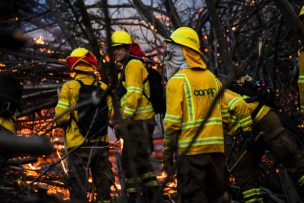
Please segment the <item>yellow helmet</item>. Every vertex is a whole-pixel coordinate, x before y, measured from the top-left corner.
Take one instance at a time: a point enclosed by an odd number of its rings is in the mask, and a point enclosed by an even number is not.
[[[67,65],[72,72],[75,68],[75,70],[88,71],[92,71],[97,70],[98,64],[98,62],[94,54],[92,53],[88,50],[84,48],[75,48],[71,53],[66,59]],[[80,62],[83,62],[89,65],[88,67],[82,68],[84,67],[79,67],[79,69],[76,65]]]
[[[112,46],[129,45],[130,45],[134,42],[132,42],[132,38],[130,34],[125,31],[119,30],[117,31],[115,31],[112,35],[111,39],[112,43]]]
[[[202,54],[200,50],[200,44],[198,35],[195,30],[189,27],[180,27],[174,31],[171,35],[170,38],[165,40],[167,42],[171,42],[185,46],[190,48],[201,54]]]
[[[300,16],[304,15],[304,6],[303,6],[299,14],[299,16]]]

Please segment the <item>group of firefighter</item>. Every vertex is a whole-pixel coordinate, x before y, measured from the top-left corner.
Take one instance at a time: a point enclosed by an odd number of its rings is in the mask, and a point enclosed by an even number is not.
[[[181,27],[176,29],[166,41],[166,51],[164,57],[166,76],[168,81],[166,85],[166,111],[164,119],[164,136],[163,167],[166,173],[171,176],[176,173],[177,183],[177,198],[179,203],[223,202],[228,201],[225,195],[225,135],[237,137],[239,133],[246,139],[253,140],[258,135],[259,139],[254,142],[254,150],[249,150],[242,159],[233,172],[236,179],[236,183],[241,189],[244,202],[248,203],[265,201],[265,197],[261,190],[258,178],[259,172],[258,166],[265,149],[269,150],[276,161],[283,164],[296,186],[301,195],[304,191],[304,159],[299,150],[296,143],[290,138],[276,113],[268,106],[258,101],[247,103],[244,99],[245,95],[240,95],[227,88],[219,98],[215,96],[220,92],[222,85],[218,78],[210,71],[202,59],[199,36],[196,31],[188,27]],[[161,188],[150,160],[151,153],[153,149],[152,136],[155,126],[153,106],[149,100],[150,90],[149,84],[146,80],[148,72],[141,58],[143,54],[128,32],[120,30],[114,32],[111,37],[111,43],[115,63],[122,65],[118,77],[126,92],[120,96],[120,106],[122,117],[122,122],[115,120],[111,94],[106,94],[109,122],[124,140],[121,159],[127,202],[133,203],[141,201],[154,203],[163,201]],[[86,85],[99,85],[102,90],[107,90],[108,85],[100,81],[96,81],[96,74],[98,67],[98,62],[94,54],[84,48],[78,48],[73,50],[66,60],[68,68],[76,74],[75,78],[63,84],[55,111],[57,125],[66,127],[65,143],[68,154],[69,178],[68,182],[72,201],[87,201],[87,186],[88,168],[90,168],[97,194],[96,202],[106,203],[111,202],[111,187],[114,183],[114,177],[109,160],[109,136],[100,136],[89,139],[80,133],[77,121],[79,117],[76,106],[81,85],[79,81]],[[304,112],[304,87],[304,50],[299,56],[299,88],[301,107],[301,112]],[[1,116],[0,125],[13,132],[15,115]],[[304,6],[300,13],[300,18],[304,21]],[[203,129],[198,130],[204,122]],[[112,94],[119,92],[113,89]],[[143,92],[149,96],[144,97]]]

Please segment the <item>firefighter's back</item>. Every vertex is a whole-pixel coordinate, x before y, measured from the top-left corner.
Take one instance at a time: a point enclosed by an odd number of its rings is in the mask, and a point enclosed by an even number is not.
[[[181,133],[178,139],[179,152],[185,150],[191,141],[200,125],[206,118],[207,113],[221,86],[220,82],[218,80],[209,70],[197,68],[187,68],[180,71],[172,77],[168,84],[167,89],[168,93],[177,94],[182,95],[181,110],[182,110],[181,127]],[[224,145],[220,101],[218,101],[218,105],[216,105],[202,130],[187,154],[190,155],[217,152],[224,152]],[[171,91],[172,87],[175,91]],[[168,111],[171,111],[170,106]]]

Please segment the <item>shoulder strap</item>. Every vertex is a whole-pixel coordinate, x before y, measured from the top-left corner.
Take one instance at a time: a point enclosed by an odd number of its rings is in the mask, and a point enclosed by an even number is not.
[[[76,81],[82,86],[85,84],[80,80],[76,79],[74,80]]]
[[[144,66],[148,73],[148,75],[143,81],[143,83],[146,83],[148,80],[149,75],[149,71],[147,67],[144,65]]]
[[[255,119],[258,113],[264,105],[263,103],[259,102],[258,106],[256,107],[251,115],[253,121]]]
[[[149,72],[147,67],[145,66],[144,66],[146,69],[148,73],[147,77],[143,80],[143,84],[144,84],[148,81],[149,77]],[[151,101],[150,97],[148,97],[144,90],[146,89],[143,87],[143,91],[142,92],[145,97],[151,102]],[[151,85],[150,83],[149,85]],[[150,93],[151,95],[151,92]]]

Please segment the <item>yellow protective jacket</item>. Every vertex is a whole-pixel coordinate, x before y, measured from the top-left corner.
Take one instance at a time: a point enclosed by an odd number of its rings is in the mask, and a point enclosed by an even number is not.
[[[57,125],[67,125],[65,138],[66,140],[66,147],[69,148],[77,146],[81,144],[85,141],[85,137],[81,135],[74,119],[72,119],[69,112],[65,113],[69,109],[76,106],[77,100],[78,100],[79,90],[81,86],[76,80],[72,80],[63,84],[60,94],[59,98],[58,103],[55,109],[56,121]],[[85,84],[88,85],[92,84],[94,80],[93,76],[85,74],[77,74],[75,79],[80,80]],[[112,101],[110,96],[107,96],[107,100],[109,113],[109,120],[113,117]],[[108,142],[108,136],[104,136],[102,137],[90,140],[90,142],[102,141]],[[101,89],[105,90],[107,87],[107,85],[103,83],[100,84]],[[76,109],[73,113],[76,120],[78,120],[78,113]]]
[[[190,67],[180,70],[168,81],[166,89],[166,109],[166,113],[164,121],[165,129],[164,141],[165,151],[169,151],[177,148],[180,153],[186,149],[194,136],[199,126],[203,121],[210,106],[216,95],[221,87],[221,84],[217,78],[207,69],[205,64],[203,64],[197,53],[187,48],[183,47],[183,52],[187,62]],[[222,123],[221,108],[220,100],[219,100],[204,128],[201,132],[188,152],[187,155],[192,155],[217,152],[224,153],[224,140]]]
[[[257,124],[271,109],[271,108],[265,105],[263,105],[261,109],[259,111],[257,115],[253,121],[254,124]],[[249,103],[249,108],[251,108],[252,112],[253,112],[255,108],[259,105],[259,102],[252,102],[254,103]]]
[[[263,105],[258,112],[253,121],[254,126],[255,125],[272,109],[266,105]],[[257,100],[256,102],[248,103],[247,104],[251,112],[251,115],[257,107],[258,107],[259,103]],[[249,97],[244,95],[243,98],[245,99]]]
[[[237,120],[231,119],[229,120],[228,118],[228,129],[227,134],[232,136],[236,135],[242,131],[242,130],[244,131],[243,127],[241,125]],[[264,104],[260,109],[257,114],[253,120],[253,126],[259,123],[259,121],[272,109]],[[247,106],[250,112],[250,115],[252,115],[255,109],[259,106],[259,102],[257,100],[256,102],[248,103],[247,102]],[[244,99],[248,98],[248,96],[244,95],[243,97]],[[224,119],[224,121],[227,121],[227,119]]]
[[[299,94],[300,106],[300,110],[302,118],[304,118],[304,51],[301,51],[300,54],[298,62],[299,64],[299,76],[298,80]]]
[[[222,97],[222,114],[224,126],[224,130],[227,135],[233,136],[238,134],[242,132],[247,132],[252,131],[252,127],[253,123],[251,116],[252,111],[242,97],[236,93],[230,90],[226,89]]]
[[[8,118],[0,117],[0,125],[6,129],[14,133],[16,133],[15,127],[14,125],[15,117]]]
[[[143,94],[143,90],[147,96],[150,97],[150,89],[148,81],[144,82],[148,76],[148,72],[145,67],[142,61],[135,59],[131,59],[126,65],[124,69],[125,79],[123,82],[124,87],[126,88],[127,92],[121,99],[121,106],[123,114],[123,118],[125,119],[140,120],[144,120],[153,119],[155,114],[151,103]]]

